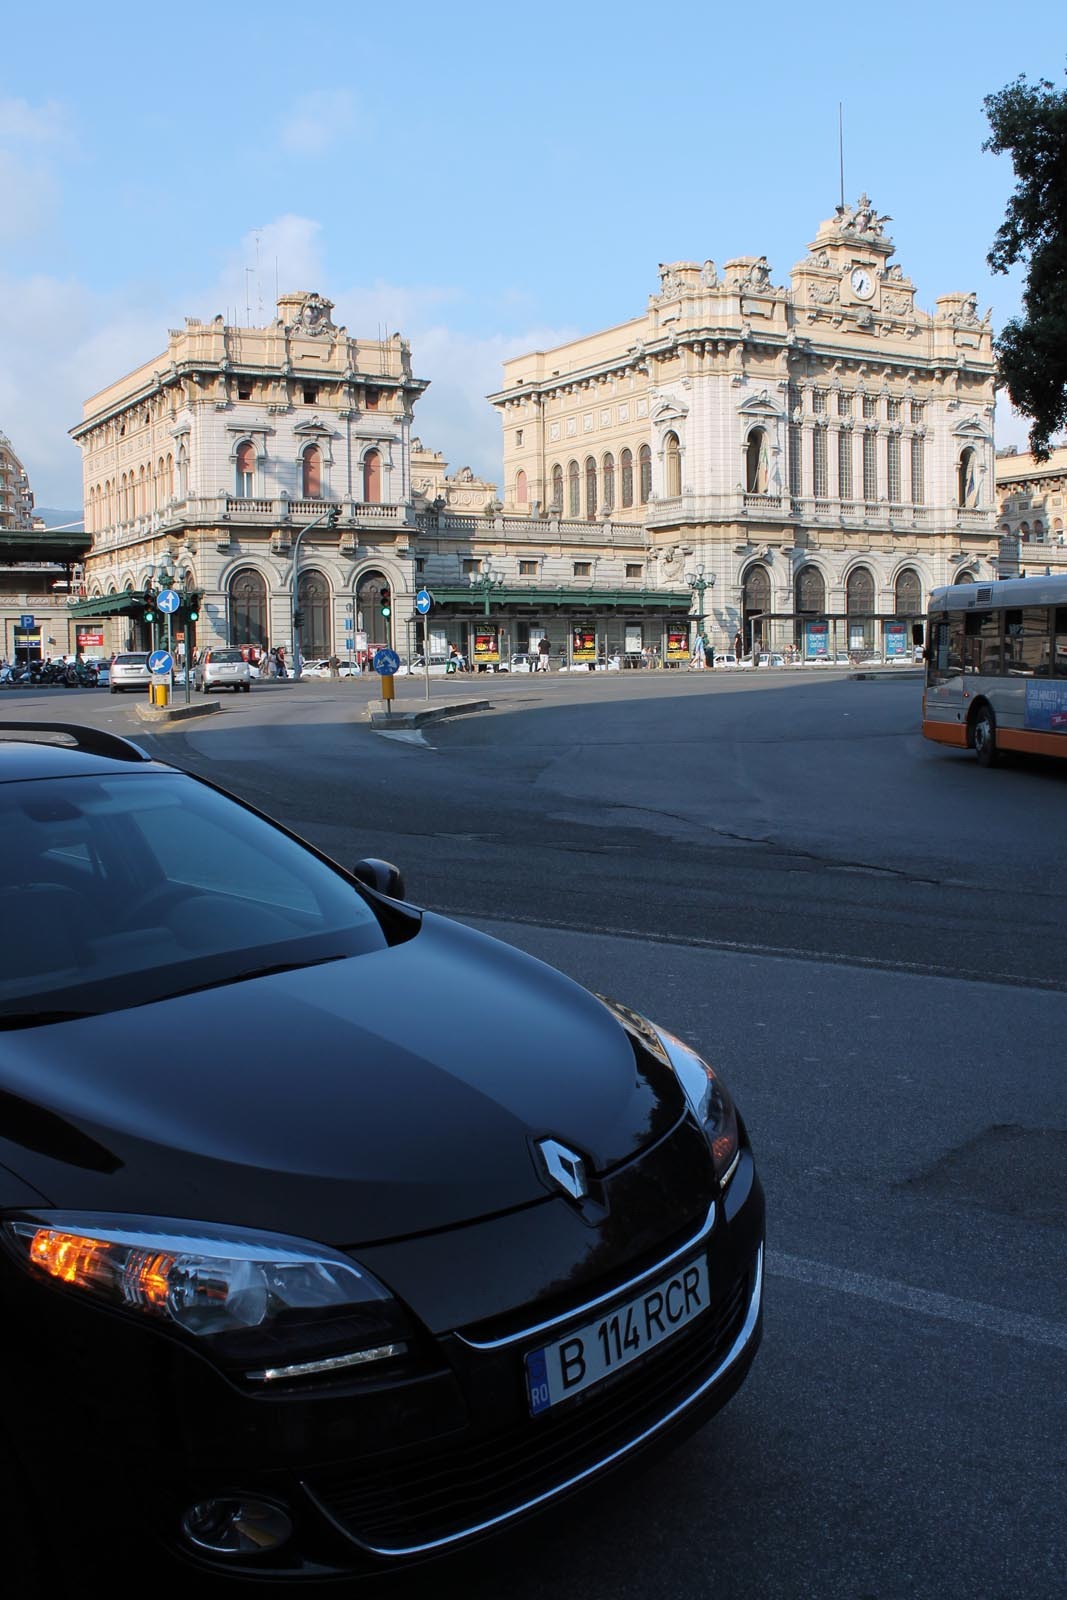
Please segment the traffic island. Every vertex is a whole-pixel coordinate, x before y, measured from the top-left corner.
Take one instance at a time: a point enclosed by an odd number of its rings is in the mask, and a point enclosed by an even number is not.
[[[902,679],[914,681],[922,679],[925,675],[925,667],[898,667],[860,668],[849,673],[849,677],[853,680],[893,680]]]
[[[221,704],[218,700],[176,705],[172,703],[163,706],[140,702],[135,707],[136,713],[141,720],[156,725],[184,721],[217,713],[221,710]]]
[[[440,720],[469,713],[492,709],[489,700],[473,700],[429,707],[414,711],[399,711],[387,712],[368,707],[368,717],[372,727],[378,730],[398,730],[415,728]]]

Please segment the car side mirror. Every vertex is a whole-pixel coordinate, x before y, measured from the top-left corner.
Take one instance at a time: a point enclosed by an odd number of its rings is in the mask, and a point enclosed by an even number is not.
[[[351,868],[352,875],[359,881],[378,892],[391,898],[402,899],[406,896],[402,875],[395,865],[377,858],[363,858]]]

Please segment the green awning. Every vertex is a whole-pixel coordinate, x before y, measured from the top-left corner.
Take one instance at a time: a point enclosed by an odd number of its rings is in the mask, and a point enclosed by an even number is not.
[[[133,593],[124,590],[123,592],[95,598],[70,601],[67,607],[67,615],[75,620],[101,618],[109,616],[128,615],[136,611],[143,611],[145,604],[143,594],[139,592]]]

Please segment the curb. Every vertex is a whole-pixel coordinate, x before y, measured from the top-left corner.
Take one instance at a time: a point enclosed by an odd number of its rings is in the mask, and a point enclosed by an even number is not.
[[[368,717],[372,727],[379,729],[399,729],[410,728],[464,714],[491,709],[491,702],[484,700],[455,703],[412,712],[385,713],[368,709]]]
[[[134,709],[141,720],[155,724],[164,724],[192,719],[216,713],[222,709],[219,701],[207,701],[200,703],[160,708],[138,703]]]

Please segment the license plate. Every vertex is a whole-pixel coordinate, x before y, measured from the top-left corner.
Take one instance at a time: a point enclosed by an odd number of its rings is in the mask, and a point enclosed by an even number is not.
[[[586,1390],[666,1341],[707,1309],[710,1298],[706,1257],[700,1257],[631,1299],[613,1307],[560,1340],[527,1353],[525,1363],[530,1414],[536,1415]]]

